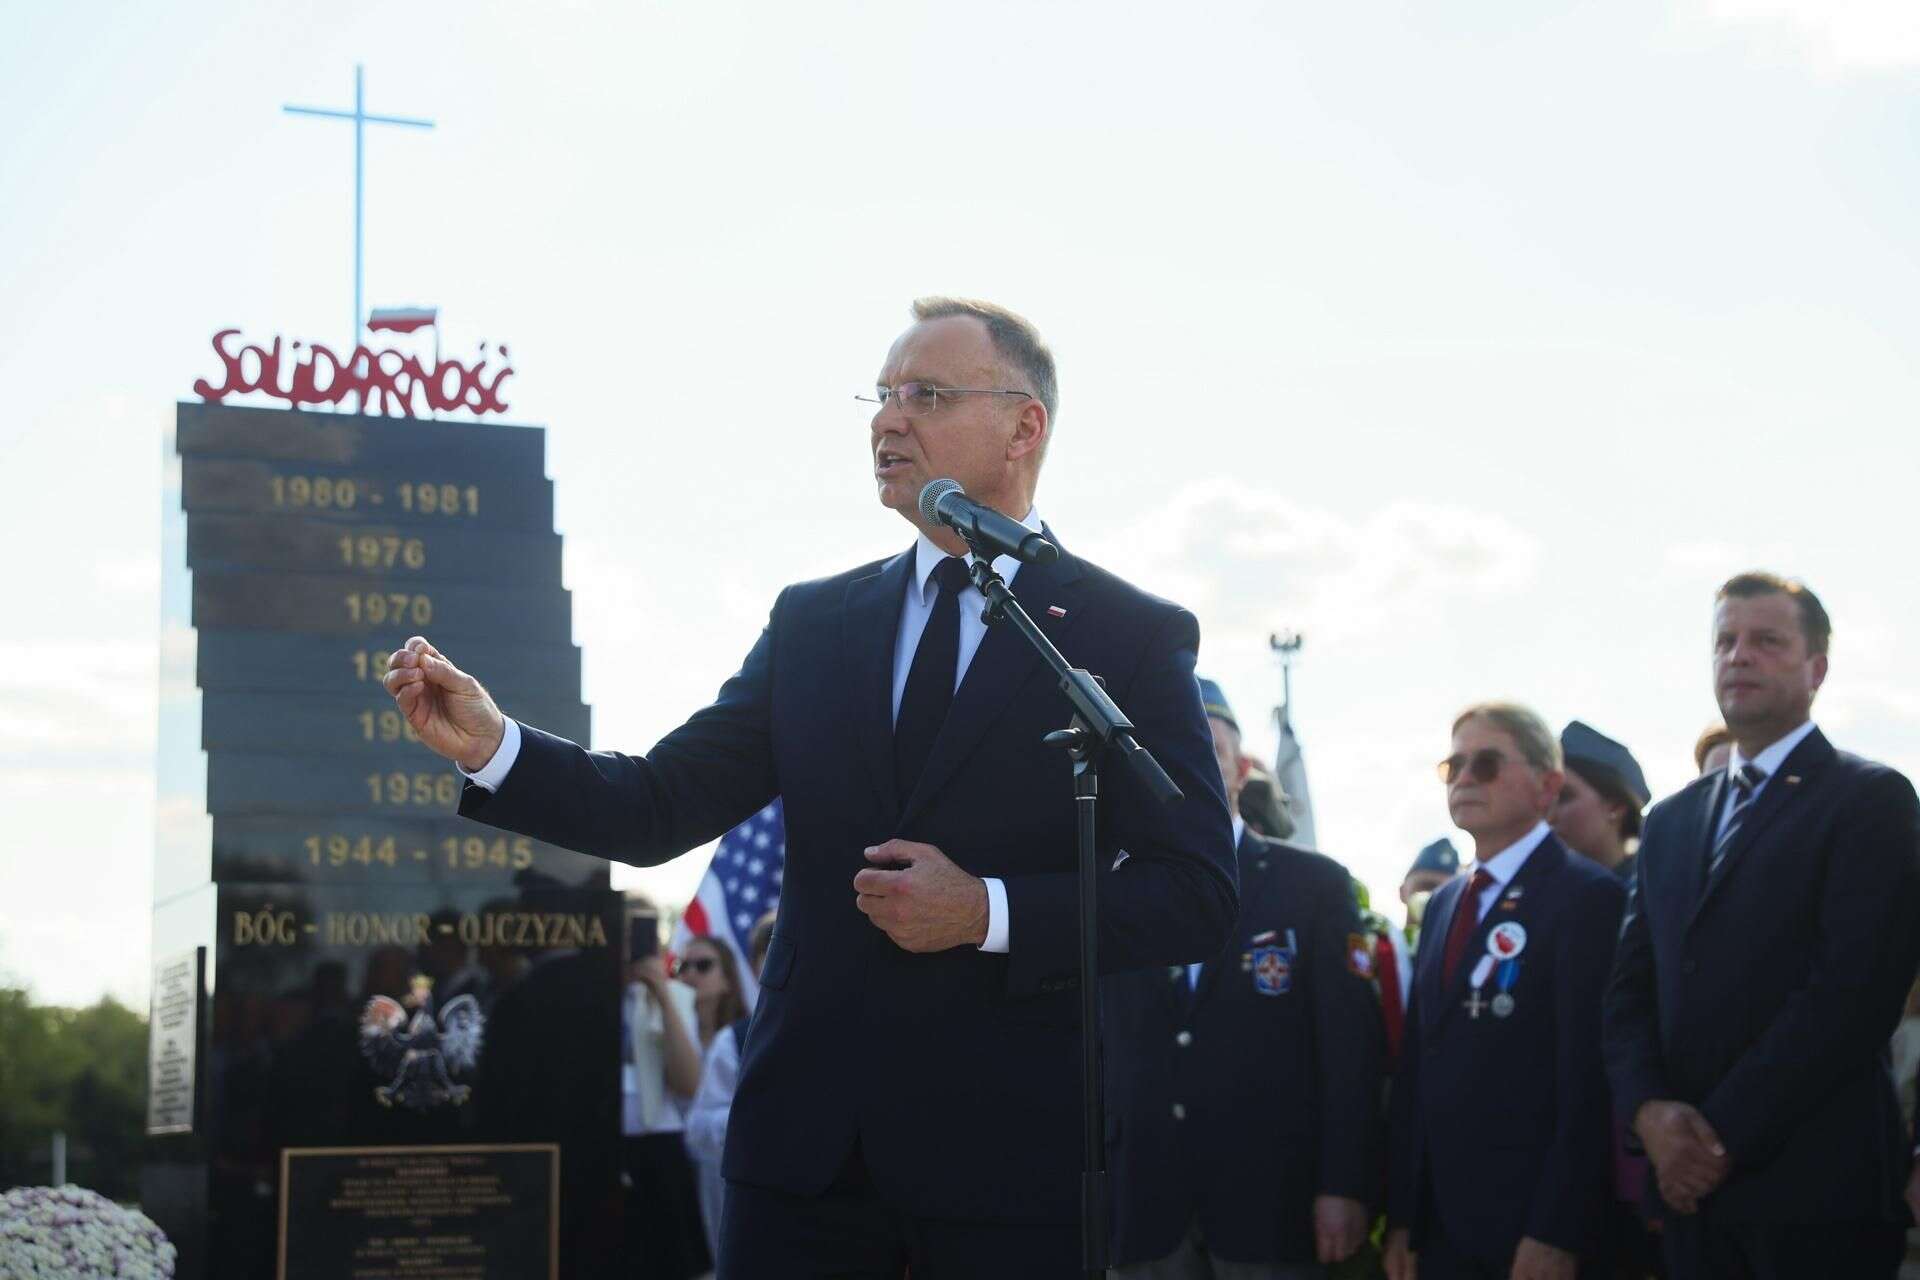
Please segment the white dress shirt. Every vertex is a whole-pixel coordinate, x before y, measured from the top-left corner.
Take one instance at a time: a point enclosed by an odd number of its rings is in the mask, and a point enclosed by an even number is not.
[[[892,689],[892,714],[896,721],[915,652],[938,597],[938,586],[931,581],[934,568],[948,555],[922,532],[916,541],[914,572],[900,614],[895,644]],[[955,682],[957,692],[986,632],[984,597],[970,582],[958,595],[959,627]],[[988,924],[980,951],[1004,954],[1010,950],[1010,920],[1004,883],[999,878],[983,877],[988,899]],[[1022,563],[1015,557],[1003,555],[992,560],[992,567],[1010,587]],[[1036,509],[1031,509],[1020,523],[1037,533],[1043,529]],[[975,559],[970,553],[965,557],[970,563]]]
[[[1758,753],[1750,762],[1745,759],[1737,744],[1732,747],[1727,768],[1727,798],[1724,802],[1715,829],[1715,846],[1724,834],[1733,808],[1733,783],[1748,762],[1761,770],[1765,777],[1754,792],[1755,801],[1782,767],[1786,759],[1817,727],[1810,719]]]
[[[931,582],[932,571],[947,554],[922,533],[916,541],[914,571],[898,618],[892,686],[892,715],[897,716],[915,651],[937,600],[938,587]],[[987,625],[982,617],[986,601],[970,582],[959,594],[959,643],[954,682],[957,691],[984,637]],[[505,722],[502,744],[484,767],[472,773],[460,770],[470,781],[489,791],[496,791],[512,767],[521,745],[521,731],[510,716]],[[988,896],[988,927],[981,951],[1003,953],[1010,951],[1010,919],[1004,882],[988,876],[982,879]],[[1005,554],[992,560],[992,568],[1011,586],[1022,562]],[[1043,528],[1036,509],[1031,509],[1020,523],[1037,533]]]
[[[1521,838],[1490,857],[1476,863],[1474,870],[1486,872],[1493,882],[1482,890],[1476,905],[1476,921],[1483,920],[1494,904],[1519,872],[1529,857],[1552,832],[1546,821],[1541,820]]]

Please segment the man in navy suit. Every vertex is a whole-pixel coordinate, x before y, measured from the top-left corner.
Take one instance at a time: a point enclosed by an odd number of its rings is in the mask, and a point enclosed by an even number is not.
[[[1489,703],[1469,708],[1453,724],[1452,753],[1440,766],[1453,822],[1475,838],[1473,871],[1436,890],[1425,915],[1399,1069],[1393,1088],[1387,1271],[1392,1280],[1561,1280],[1591,1273],[1601,1248],[1610,1184],[1609,1108],[1600,1051],[1601,1001],[1625,894],[1616,878],[1562,846],[1545,820],[1564,782],[1559,742],[1536,713],[1513,704]]]
[[[916,525],[917,544],[895,557],[782,591],[760,638],[714,702],[641,756],[589,751],[503,717],[483,688],[420,637],[393,656],[387,684],[423,741],[469,773],[462,814],[574,849],[651,866],[712,839],[782,795],[788,844],[779,915],[738,1085],[722,1168],[729,1185],[721,1237],[721,1277],[806,1276],[1060,1276],[1076,1270],[1080,1134],[1074,809],[1068,757],[1041,741],[1069,715],[1043,663],[1009,627],[985,628],[957,534],[922,522],[915,502],[926,483],[951,476],[976,500],[1040,530],[1033,499],[1056,408],[1054,361],[1030,323],[990,303],[924,298],[879,372],[869,444],[881,502]],[[1102,970],[1184,963],[1214,955],[1225,942],[1236,902],[1231,829],[1193,671],[1199,636],[1191,614],[1064,552],[1052,566],[994,563],[1068,659],[1100,675],[1186,798],[1160,806],[1120,768],[1109,768],[1100,799],[1103,868],[1099,898]]]
[[[1371,959],[1348,874],[1334,859],[1261,836],[1235,815],[1241,906],[1228,948],[1203,963],[1122,974],[1104,983],[1117,1280],[1311,1280],[1355,1253],[1366,1238],[1382,1166],[1382,1023],[1369,978]],[[1216,756],[1231,803],[1250,773],[1237,722],[1217,683],[1201,680]]]
[[[1713,630],[1714,693],[1735,742],[1728,768],[1703,776],[1649,812],[1606,1006],[1606,1060],[1617,1104],[1649,1152],[1665,1211],[1667,1252],[1674,1280],[1714,1277],[1873,1280],[1898,1270],[1907,1216],[1900,1197],[1909,1157],[1889,1072],[1888,1047],[1920,956],[1920,807],[1908,779],[1884,766],[1834,749],[1810,720],[1812,702],[1827,673],[1830,622],[1811,590],[1770,574],[1748,573],[1728,581],[1717,594]]]

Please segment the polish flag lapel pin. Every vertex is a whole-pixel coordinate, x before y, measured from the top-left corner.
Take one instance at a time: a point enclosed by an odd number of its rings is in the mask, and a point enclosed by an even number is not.
[[[1059,605],[1049,605],[1046,610],[1048,616],[1058,619],[1065,617],[1067,611]]]

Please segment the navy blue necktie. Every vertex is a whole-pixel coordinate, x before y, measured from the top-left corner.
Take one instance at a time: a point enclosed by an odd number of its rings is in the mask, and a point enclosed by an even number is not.
[[[903,808],[921,775],[951,703],[957,674],[959,642],[959,592],[969,584],[967,563],[963,557],[948,556],[936,566],[931,576],[940,591],[915,651],[895,721],[894,752],[896,795]]]

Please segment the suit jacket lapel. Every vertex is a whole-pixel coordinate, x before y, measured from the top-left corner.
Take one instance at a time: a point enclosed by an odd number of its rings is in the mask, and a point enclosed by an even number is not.
[[[915,556],[911,549],[884,563],[875,573],[851,581],[845,597],[842,651],[846,658],[847,688],[851,691],[854,725],[859,751],[884,812],[891,818],[897,806],[893,772],[892,678],[900,612]]]
[[[1427,1022],[1437,1024],[1444,1015],[1448,995],[1443,985],[1445,939],[1451,931],[1454,916],[1462,909],[1469,879],[1461,875],[1443,886],[1430,898],[1428,916],[1423,920],[1420,937],[1423,944],[1418,950],[1415,980],[1417,986],[1423,985],[1423,1009],[1432,1011],[1423,1015]]]
[[[920,778],[901,815],[900,826],[908,824],[943,787],[1013,700],[1016,693],[1040,664],[1039,657],[1011,625],[1003,622],[990,625],[960,684]],[[1064,553],[1052,566],[1024,565],[1014,579],[1014,590],[1043,633],[1057,645],[1078,611],[1068,610],[1065,617],[1051,616],[1046,607],[1075,597],[1070,585],[1082,575],[1076,561]],[[1063,699],[1060,705],[1060,727],[1065,727],[1068,711]]]
[[[1704,791],[1704,811],[1695,817],[1695,837],[1675,875],[1683,895],[1677,901],[1698,905],[1701,900],[1711,849],[1728,787],[1726,770],[1722,769],[1715,774],[1711,783]]]
[[[1692,918],[1696,920],[1721,884],[1731,875],[1747,851],[1801,792],[1804,782],[1828,763],[1837,754],[1817,728],[1791,752],[1773,777],[1766,781],[1750,812],[1746,815],[1719,864],[1708,879],[1697,900]],[[1711,856],[1711,840],[1718,827],[1718,806],[1709,830],[1707,851],[1700,864],[1703,871]]]

